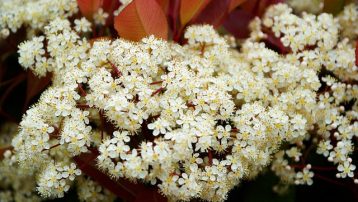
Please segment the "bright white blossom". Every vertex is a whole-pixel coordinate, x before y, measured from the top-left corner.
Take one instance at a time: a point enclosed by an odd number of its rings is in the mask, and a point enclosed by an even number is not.
[[[43,29],[43,34],[19,44],[19,63],[39,76],[45,76],[48,72],[52,72],[52,84],[42,94],[38,102],[28,109],[21,122],[19,131],[12,141],[14,156],[21,167],[37,174],[37,190],[43,197],[62,197],[74,180],[80,184],[79,196],[83,200],[112,200],[112,196],[98,185],[86,178],[73,161],[73,157],[96,149],[99,153],[96,159],[97,167],[114,179],[123,178],[151,184],[158,187],[160,192],[170,199],[188,201],[194,198],[212,201],[222,201],[226,199],[227,193],[243,179],[254,178],[267,164],[286,183],[312,185],[315,166],[296,164],[307,160],[304,151],[317,147],[317,153],[326,157],[338,170],[337,176],[354,178],[355,167],[350,156],[355,148],[353,137],[357,137],[357,84],[357,70],[354,59],[354,46],[350,37],[355,32],[346,28],[356,13],[350,4],[338,17],[323,13],[317,16],[306,13],[296,16],[286,4],[279,4],[269,8],[263,17],[252,20],[250,37],[242,42],[240,52],[230,44],[209,25],[188,26],[184,36],[188,43],[181,45],[148,36],[135,43],[122,39],[97,39],[90,42],[80,34],[90,30],[90,23],[83,18],[77,19],[72,23],[64,18],[55,18]],[[282,54],[270,48],[265,42],[269,36],[268,29],[287,49],[287,53]],[[105,25],[109,14],[100,9],[93,17],[95,25]],[[69,7],[63,15],[68,16],[75,8]],[[341,103],[353,103],[346,110]],[[0,29],[10,29],[10,23]]]
[[[2,0],[0,3],[0,39],[8,37],[10,32],[15,32],[23,26],[27,29],[30,34],[39,30],[43,30],[46,25],[53,20],[59,17],[61,18],[65,18],[69,17],[78,12],[77,2],[74,0],[30,0],[26,1],[20,0]]]
[[[296,180],[295,183],[298,184],[304,184],[311,185],[313,184],[313,180],[312,179],[314,175],[315,174],[311,171],[310,170],[311,166],[309,164],[301,171],[297,172],[296,176]]]

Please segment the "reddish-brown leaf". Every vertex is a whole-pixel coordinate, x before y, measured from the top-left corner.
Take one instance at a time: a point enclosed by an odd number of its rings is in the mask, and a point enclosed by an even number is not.
[[[205,8],[208,3],[211,1],[209,0],[181,0],[180,5],[180,18],[181,26],[185,26],[191,19],[196,17],[201,11],[201,10]]]
[[[247,0],[231,0],[231,2],[229,8],[229,13],[235,9],[237,7],[245,2]]]
[[[26,96],[24,106],[24,110],[26,110],[32,98],[40,93],[50,84],[51,80],[51,75],[49,74],[44,77],[39,78],[36,76],[30,71],[28,71],[27,81],[27,85]]]
[[[98,170],[96,168],[94,163],[95,163],[97,155],[91,152],[92,153],[86,153],[82,154],[79,156],[74,157],[74,160],[83,173],[91,177],[91,179],[95,181],[122,199],[126,201],[134,201],[135,199],[135,193],[130,190],[125,189],[118,184],[110,178],[110,177]]]
[[[239,9],[237,9],[231,12],[224,23],[224,25],[225,29],[238,38],[244,38],[248,36],[249,34],[249,30],[248,26],[250,21],[256,16],[261,16],[270,5],[282,2],[284,0],[250,0],[248,1],[242,2],[242,4]]]
[[[163,202],[168,200],[159,194],[157,189],[153,187],[145,186],[139,183],[135,184],[129,181],[124,179],[120,179],[116,180],[112,179],[107,175],[97,169],[96,164],[95,166],[96,159],[99,153],[96,149],[90,149],[89,153],[83,153],[80,155],[73,158],[76,163],[83,173],[89,176],[93,180],[100,184],[102,186],[110,191],[125,201],[134,202],[144,201],[148,201],[148,202],[152,201]]]
[[[337,14],[341,11],[343,10],[346,0],[324,0],[323,5],[323,11],[329,13],[333,14]]]
[[[136,202],[145,202],[143,201],[150,202],[167,202],[168,200],[158,193],[155,189],[149,187],[145,189],[137,194],[135,201]]]
[[[226,20],[223,25],[224,25],[225,29],[228,31],[237,38],[245,38],[249,36],[249,28],[248,26],[250,22],[254,17],[254,15],[250,13],[243,9],[240,9],[232,11]]]
[[[129,40],[138,41],[144,37],[152,34],[159,38],[166,39],[168,38],[168,26],[166,17],[160,5],[156,1],[150,0],[133,0],[119,15],[115,17],[115,22],[114,26],[120,36],[124,38]]]
[[[231,0],[213,0],[208,3],[208,4],[200,13],[197,17],[193,19],[191,24],[210,24],[216,27],[220,26],[228,15],[229,8],[231,3]]]
[[[24,74],[20,74],[10,80],[9,85],[4,92],[0,95],[0,107],[2,107],[5,101],[11,93],[15,93],[14,92],[13,90],[26,79],[26,75]]]
[[[271,5],[279,3],[283,3],[285,1],[283,0],[250,0],[248,1],[247,1],[242,4],[242,8],[248,12],[256,16],[262,16],[268,7]]]
[[[289,47],[285,47],[279,37],[278,39],[272,32],[266,32],[267,37],[264,41],[266,45],[267,46],[272,49],[276,51],[281,54],[286,54],[292,52],[290,48]]]

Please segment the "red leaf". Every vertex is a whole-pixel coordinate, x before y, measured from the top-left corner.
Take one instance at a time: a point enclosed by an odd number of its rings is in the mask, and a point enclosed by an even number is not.
[[[246,1],[242,4],[240,9],[232,11],[224,23],[224,26],[226,29],[228,31],[236,37],[239,38],[244,38],[248,36],[249,34],[249,30],[248,26],[250,21],[256,16],[261,16],[266,10],[270,5],[278,3],[283,2],[283,0],[248,0],[250,1]]]
[[[235,36],[237,38],[244,38],[248,37],[250,32],[248,26],[250,22],[255,16],[252,14],[242,9],[238,9],[240,10],[235,10],[232,12],[230,14],[226,20],[223,25],[224,25],[225,29]]]
[[[106,21],[106,25],[110,25],[113,26],[114,12],[114,11],[118,9],[121,4],[120,1],[116,0],[103,0],[101,6],[105,12],[109,14],[109,16]]]
[[[242,4],[243,9],[244,9],[248,12],[256,16],[262,16],[266,10],[269,6],[275,4],[282,3],[285,1],[283,0],[249,0]]]
[[[115,28],[121,37],[134,41],[138,41],[144,37],[152,34],[159,38],[166,39],[168,38],[168,25],[165,14],[162,9],[160,5],[156,1],[150,0],[133,0],[119,15],[115,17]]]
[[[280,38],[276,37],[272,31],[268,29],[264,29],[263,31],[267,36],[267,38],[263,40],[268,48],[272,49],[276,51],[281,54],[286,54],[291,52],[293,51],[289,48],[291,47],[285,47],[282,42]]]
[[[260,1],[261,0],[248,0],[250,1],[246,1],[242,6],[242,7],[245,11],[254,15],[255,15],[255,11],[257,8]]]
[[[113,23],[113,19],[114,17],[113,12],[118,9],[121,4],[118,0],[115,1],[111,0],[77,0],[78,5],[81,12],[83,16],[85,16],[87,19],[92,20],[93,19],[93,15],[97,12],[99,8],[103,8],[104,12],[108,13],[109,15],[109,17],[107,19],[107,25]]]
[[[356,42],[355,58],[355,63],[357,67],[358,65],[358,39]]]
[[[165,14],[166,12],[167,14],[167,12],[169,8],[170,0],[156,0],[161,7]]]
[[[180,21],[182,26],[183,26],[188,23],[191,19],[196,17],[201,11],[201,10],[205,8],[210,1],[211,0],[181,0],[180,7]]]
[[[176,37],[177,39],[182,32],[183,26],[180,26],[178,22],[179,12],[181,0],[171,0],[169,3],[167,14],[168,15],[169,25],[174,42]]]
[[[231,2],[231,0],[213,0],[205,7],[195,19],[193,19],[191,24],[210,24],[216,27],[220,26],[223,22],[228,13]]]
[[[93,18],[93,14],[100,8],[102,1],[103,0],[77,0],[77,3],[82,14],[84,16],[89,19],[91,19]]]

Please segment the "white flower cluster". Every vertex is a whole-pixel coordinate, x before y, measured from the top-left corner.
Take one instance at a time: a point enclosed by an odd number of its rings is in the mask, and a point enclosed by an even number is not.
[[[17,130],[17,125],[12,123],[4,123],[0,129],[0,193],[0,201],[3,202],[21,201],[32,202],[36,202],[41,201],[41,197],[36,194],[36,182],[35,177],[31,171],[22,168],[18,166],[16,158],[12,151],[11,147],[7,147],[11,142],[11,138],[16,134]]]
[[[286,181],[298,184],[312,184],[314,166],[308,165],[296,173],[286,156],[294,162],[300,162],[305,156],[302,152],[306,140],[313,138],[318,144],[318,152],[324,155],[337,166],[339,177],[354,177],[352,160],[349,156],[354,148],[352,138],[357,135],[357,84],[357,68],[354,63],[354,48],[350,40],[341,38],[339,20],[327,14],[295,16],[287,5],[280,4],[270,8],[262,20],[256,19],[252,24],[253,31],[250,38],[243,42],[240,51],[231,48],[223,37],[219,36],[211,26],[206,25],[189,27],[185,34],[188,44],[182,46],[149,36],[136,43],[120,39],[113,40],[101,39],[90,43],[72,30],[69,20],[55,19],[46,27],[43,35],[19,45],[20,62],[24,67],[32,69],[37,75],[42,76],[49,72],[53,73],[52,86],[43,93],[38,103],[28,110],[20,124],[20,130],[12,144],[21,166],[39,172],[38,191],[45,197],[61,197],[79,172],[71,158],[92,149],[98,149],[97,166],[115,179],[122,177],[135,181],[154,184],[167,197],[174,200],[187,200],[198,198],[210,201],[223,201],[230,190],[244,178],[252,178],[270,163],[272,156],[276,153],[272,169]],[[280,54],[268,48],[264,42],[270,30],[291,50],[288,54]],[[105,193],[92,187],[90,193],[82,194],[84,199],[90,194]],[[293,147],[278,151],[284,141]],[[80,23],[75,21],[76,30],[86,31]],[[351,102],[350,108],[345,109],[341,103]],[[42,65],[39,61],[45,61],[47,65]]]
[[[187,200],[194,197],[198,197],[208,200],[223,200],[230,189],[238,183],[241,178],[253,175],[269,162],[271,153],[277,149],[281,141],[305,135],[306,119],[298,111],[309,111],[315,102],[315,90],[320,84],[313,70],[302,73],[297,70],[297,75],[310,78],[305,80],[299,77],[286,84],[277,83],[283,89],[273,95],[267,82],[275,79],[284,80],[284,74],[279,73],[282,69],[289,70],[297,67],[283,63],[280,56],[272,51],[266,49],[272,56],[264,54],[254,55],[254,49],[265,49],[262,44],[248,42],[247,47],[240,57],[232,57],[230,53],[237,54],[234,50],[230,50],[224,39],[218,36],[210,26],[190,27],[185,35],[188,39],[188,45],[182,47],[149,37],[144,39],[139,43],[131,43],[122,40],[94,42],[89,54],[89,60],[82,65],[93,72],[88,81],[89,90],[85,100],[88,105],[104,111],[106,116],[114,125],[117,130],[112,134],[107,134],[103,143],[99,147],[98,165],[114,177],[126,177],[156,184],[166,196],[175,199]],[[296,100],[291,101],[296,107],[289,110],[282,106],[284,100],[273,99],[279,95],[288,93],[289,85],[293,89],[298,88],[297,93],[301,96],[292,99],[301,100],[308,97],[312,103],[302,102],[296,105]],[[272,70],[272,76],[266,75],[261,71],[254,72],[250,69],[252,62],[258,64],[264,59],[271,60],[271,64],[279,64],[283,67]],[[260,88],[255,81],[264,81]],[[266,93],[265,101],[258,100]],[[138,138],[142,141],[135,143]],[[92,68],[99,69],[94,72]],[[288,116],[284,111],[290,112]]]
[[[88,147],[96,145],[93,137],[102,126],[97,119],[104,119],[113,124],[115,130],[113,134],[105,131],[100,131],[105,137],[99,147],[98,165],[113,177],[124,177],[156,184],[165,195],[171,198],[185,200],[195,197],[200,197],[207,200],[224,200],[227,192],[245,176],[254,176],[261,168],[269,163],[271,154],[279,148],[281,141],[304,136],[307,121],[304,115],[309,113],[315,103],[315,91],[320,85],[314,70],[299,71],[298,67],[286,62],[284,57],[264,47],[264,44],[248,41],[244,45],[242,54],[230,49],[225,40],[217,35],[211,26],[198,26],[189,28],[185,35],[188,39],[188,45],[181,46],[156,39],[152,36],[145,38],[140,43],[132,43],[124,40],[106,41],[96,41],[91,48],[86,40],[82,39],[71,29],[68,21],[56,19],[45,30],[46,37],[39,37],[20,45],[20,61],[25,61],[28,54],[25,44],[35,42],[42,48],[41,41],[47,40],[46,59],[55,61],[47,68],[40,71],[36,64],[30,67],[41,76],[48,71],[53,71],[53,86],[44,92],[37,104],[28,110],[21,123],[20,133],[13,141],[13,145],[23,166],[28,167],[30,162],[47,162],[40,176],[38,189],[43,196],[61,196],[68,188],[68,179],[59,178],[61,172],[53,161],[60,158],[69,161],[71,157],[87,151]],[[86,106],[92,113],[82,110],[81,106]],[[290,71],[296,71],[295,77],[290,75]],[[40,54],[40,50],[32,58]]]
[[[5,123],[0,130],[0,202],[35,202],[46,201],[46,198],[41,197],[36,193],[40,193],[43,196],[54,198],[55,197],[62,197],[72,184],[77,184],[77,193],[80,201],[91,201],[95,202],[100,201],[114,201],[114,195],[90,179],[88,178],[80,177],[75,180],[77,176],[81,175],[81,172],[74,163],[57,163],[56,165],[52,162],[41,168],[45,171],[38,173],[32,168],[20,166],[18,164],[18,155],[14,155],[13,149],[9,146],[11,142],[11,138],[16,134],[18,126],[12,123]],[[36,182],[39,186],[36,190]],[[35,182],[37,177],[39,181]]]
[[[38,184],[38,191],[42,196],[47,197],[62,197],[64,196],[64,192],[68,191],[70,187],[69,183],[75,179],[75,176],[77,176],[81,174],[81,170],[77,169],[75,164],[73,163],[72,162],[70,166],[66,165],[64,166],[60,164],[54,164],[54,162],[50,162],[41,173],[39,177]]]
[[[308,131],[302,138],[289,142],[292,146],[276,154],[272,168],[285,182],[312,185],[313,170],[320,171],[320,167],[310,166],[303,167],[306,156],[302,154],[316,148],[317,153],[325,157],[337,167],[337,178],[351,177],[356,181],[354,172],[356,168],[350,156],[356,147],[354,140],[358,135],[357,109],[358,87],[357,83],[358,77],[357,67],[355,63],[355,42],[346,37],[356,38],[358,34],[351,30],[348,31],[346,23],[351,20],[355,24],[358,6],[353,4],[346,7],[342,13],[335,18],[327,14],[321,14],[317,17],[305,13],[301,16],[297,16],[291,13],[291,9],[283,4],[269,8],[263,19],[255,21],[253,37],[257,40],[264,40],[268,27],[280,38],[283,44],[291,49],[293,53],[288,53],[285,57],[298,66],[301,71],[314,70],[320,73],[321,86],[317,92],[316,102],[312,107],[310,113],[306,117],[310,126]],[[304,171],[293,172],[298,168]],[[307,97],[303,100],[307,103]],[[291,71],[290,74],[297,75]],[[285,159],[285,153],[288,160]]]
[[[2,0],[0,3],[0,39],[9,36],[10,32],[15,32],[23,26],[27,29],[30,36],[38,31],[43,29],[48,23],[58,17],[66,18],[75,14],[78,10],[77,4],[76,0],[11,0]]]
[[[357,39],[355,38],[358,34],[358,20],[357,22],[358,16],[358,6],[355,4],[351,4],[347,6],[346,6],[339,16],[338,17],[338,21],[340,25],[341,29],[341,32],[344,37],[348,37],[350,39]]]
[[[18,135],[12,140],[20,162],[23,166],[33,170],[37,170],[41,171],[39,175],[38,190],[43,196],[50,197],[62,197],[64,192],[68,190],[70,181],[73,181],[75,176],[80,174],[79,170],[70,163],[71,157],[82,152],[86,152],[90,142],[90,135],[91,129],[88,118],[89,112],[80,110],[76,108],[76,102],[80,99],[80,95],[76,92],[77,82],[84,78],[78,68],[80,61],[86,57],[86,52],[90,46],[85,39],[80,40],[76,32],[70,30],[70,23],[66,20],[56,19],[49,24],[45,29],[46,36],[52,36],[46,38],[47,45],[46,50],[49,57],[57,55],[51,59],[41,55],[40,51],[33,56],[34,58],[41,57],[47,60],[51,60],[47,67],[42,69],[36,64],[32,66],[34,71],[39,75],[43,75],[50,71],[61,70],[61,75],[55,74],[53,78],[53,87],[49,88],[42,96],[39,103],[28,110],[23,120],[20,124],[22,129]],[[26,44],[34,42],[40,44],[39,38],[45,39],[41,36],[35,38],[20,45],[20,61],[26,61],[27,54],[31,53]],[[53,162],[53,159],[63,159],[59,161]],[[73,74],[78,71],[80,74]],[[60,145],[65,145],[65,147],[60,147]]]
[[[337,21],[334,20],[332,15],[325,13],[323,13],[317,16],[311,14],[303,13],[301,17],[296,15],[292,13],[292,9],[285,4],[280,4],[269,8],[266,13],[262,20],[264,26],[272,30],[275,36],[280,38],[283,44],[290,47],[294,53],[296,53],[312,46],[317,46],[321,50],[330,50],[337,44],[338,36],[338,30]]]
[[[97,202],[102,201],[106,202],[115,200],[114,199],[114,195],[110,193],[110,192],[99,185],[95,182],[89,179],[83,177],[79,177],[77,184],[77,187],[78,197],[80,201],[93,202]]]
[[[80,59],[86,58],[86,52],[89,46],[85,39],[81,41],[76,41],[79,39],[79,35],[74,31],[70,31],[71,27],[70,22],[65,20],[61,20],[58,18],[49,23],[49,25],[45,26],[44,31],[46,35],[51,35],[51,37],[46,38],[45,42],[44,36],[34,37],[30,40],[24,42],[19,45],[19,62],[25,69],[30,68],[37,76],[45,76],[47,72],[52,72],[55,68],[61,68],[67,65],[74,67],[78,64]],[[85,32],[90,30],[90,23],[85,18],[75,20],[75,31]],[[57,59],[51,58],[55,55],[59,55]],[[44,44],[46,42],[46,49],[45,51]]]

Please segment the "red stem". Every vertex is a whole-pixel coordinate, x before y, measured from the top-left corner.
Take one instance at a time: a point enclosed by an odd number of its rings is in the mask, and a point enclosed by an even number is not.
[[[84,90],[82,84],[78,84],[78,88],[81,96],[84,97],[87,95],[86,91]]]
[[[212,161],[213,157],[212,152],[211,150],[208,150],[208,155],[209,163],[210,167],[212,165]]]
[[[332,166],[328,167],[316,166],[311,166],[311,169],[313,170],[326,171],[330,171],[338,169],[335,167],[330,167]],[[295,168],[302,169],[306,167],[306,165],[299,164],[297,165],[288,165],[292,168]]]
[[[329,182],[336,185],[341,186],[346,186],[345,184],[332,179],[326,177],[315,173],[314,177],[316,177],[327,182]]]
[[[358,39],[356,42],[355,55],[355,63],[357,67],[358,65]]]
[[[205,51],[206,43],[203,43],[201,44],[200,55],[203,56]]]
[[[103,140],[104,136],[104,126],[105,122],[104,124],[103,110],[99,110],[99,114],[101,123],[100,129],[101,131],[101,140]]]
[[[111,67],[115,75],[115,76],[119,77],[123,75],[122,74],[121,71],[119,71],[116,65],[114,65],[111,61],[110,63]]]
[[[83,109],[91,108],[89,105],[85,104],[76,104],[76,107]]]
[[[311,144],[305,152],[302,159],[302,165],[304,165],[310,152],[313,148],[313,144]]]
[[[164,81],[156,81],[151,83],[148,85],[153,85],[160,84]]]
[[[165,88],[161,87],[160,88],[153,92],[151,96],[153,96],[161,92],[161,91]]]
[[[186,105],[188,106],[186,107],[191,107],[195,109],[196,104],[195,106],[192,102],[188,102]]]
[[[58,144],[52,146],[48,149],[43,149],[42,151],[50,150],[57,147],[61,145],[61,144],[58,143]]]

